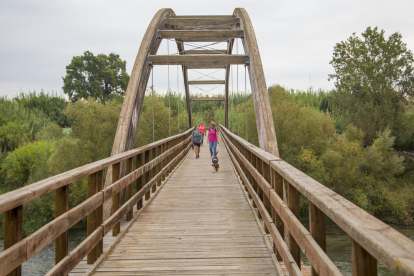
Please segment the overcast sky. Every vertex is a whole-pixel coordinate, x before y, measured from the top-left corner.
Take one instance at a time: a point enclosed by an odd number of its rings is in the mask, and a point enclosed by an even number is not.
[[[369,26],[376,26],[385,30],[387,37],[397,31],[401,33],[410,50],[414,51],[414,0],[374,1],[287,1],[273,0],[225,1],[221,0],[199,1],[176,0],[172,1],[135,1],[119,0],[115,1],[91,0],[74,1],[0,0],[0,96],[14,97],[20,90],[25,92],[43,89],[48,92],[54,91],[61,92],[66,65],[70,63],[73,56],[81,55],[86,49],[96,54],[113,52],[119,54],[122,59],[127,61],[127,71],[130,75],[140,43],[150,21],[157,11],[162,8],[172,8],[177,15],[208,14],[214,15],[218,14],[231,15],[235,7],[244,7],[250,15],[256,35],[264,68],[267,85],[280,84],[289,88],[306,90],[311,84],[313,88],[332,89],[335,85],[327,80],[329,74],[333,72],[330,62],[334,45],[339,42],[348,38],[355,31],[358,35]],[[155,87],[159,90],[167,89],[166,69],[155,71]],[[171,75],[177,72],[171,69]]]

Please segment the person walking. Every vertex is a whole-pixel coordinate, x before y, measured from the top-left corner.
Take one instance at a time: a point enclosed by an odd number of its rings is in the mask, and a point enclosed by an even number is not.
[[[216,127],[215,122],[211,122],[208,131],[208,135],[209,149],[211,154],[211,158],[217,154],[217,144],[219,143],[218,140],[218,130]]]
[[[204,142],[205,130],[205,126],[203,122],[202,121],[199,127],[199,128],[202,133],[201,147],[202,145],[203,147]]]
[[[197,125],[195,130],[192,132],[193,138],[193,142],[195,149],[196,159],[200,158],[199,157],[200,150],[200,146],[202,138],[202,134],[200,130],[199,131],[199,126]]]

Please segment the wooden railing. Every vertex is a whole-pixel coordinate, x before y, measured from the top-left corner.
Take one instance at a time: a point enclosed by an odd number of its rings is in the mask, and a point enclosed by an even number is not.
[[[284,161],[249,143],[231,132],[221,125],[223,140],[226,148],[244,186],[248,192],[253,204],[258,210],[258,214],[263,220],[266,232],[270,234],[278,260],[283,260],[290,275],[301,275],[301,249],[312,265],[312,275],[343,275],[326,254],[325,215],[331,219],[352,238],[352,263],[353,275],[363,276],[377,275],[377,260],[396,275],[414,275],[414,243],[408,238],[355,205]],[[306,197],[309,202],[309,231],[300,222],[300,196]],[[285,229],[290,233],[286,236]]]
[[[120,219],[125,216],[128,221],[132,219],[133,208],[137,203],[137,209],[142,209],[142,199],[145,194],[145,200],[150,199],[151,189],[153,193],[190,149],[192,138],[190,129],[184,133],[158,141],[148,145],[80,167],[19,189],[0,196],[0,213],[4,213],[4,250],[0,255],[0,275],[21,275],[21,264],[32,257],[51,242],[55,240],[55,267],[46,275],[67,275],[87,254],[87,261],[90,265],[103,253],[103,238],[112,228],[113,236],[120,234]],[[54,191],[55,191],[55,219],[22,240],[23,214],[23,204]],[[84,177],[88,178],[87,200],[69,210],[69,184]],[[68,255],[68,229],[85,217],[87,217],[87,238]],[[103,188],[103,179],[104,169],[112,165],[112,185]],[[112,215],[103,222],[103,205],[107,200],[112,200]],[[125,189],[126,199],[124,204],[120,207],[120,192]],[[121,166],[125,166],[125,176],[121,177]],[[137,193],[133,194],[133,184],[135,180]],[[134,159],[137,165],[134,170]]]

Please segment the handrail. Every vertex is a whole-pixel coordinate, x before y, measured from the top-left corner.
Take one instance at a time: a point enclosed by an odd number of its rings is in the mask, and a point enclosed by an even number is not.
[[[58,274],[66,275],[88,253],[88,263],[93,263],[102,252],[102,239],[112,228],[114,236],[120,232],[119,220],[127,214],[127,220],[132,219],[132,208],[136,203],[138,209],[142,208],[142,197],[149,199],[151,188],[153,193],[161,183],[161,179],[168,175],[190,149],[192,138],[191,129],[185,132],[115,156],[110,157],[44,180],[0,196],[1,210],[6,211],[5,220],[5,249],[0,255],[0,275],[4,275],[16,269],[21,269],[20,265],[33,256],[54,240],[62,247],[67,249],[56,248],[56,265],[48,274],[53,275]],[[22,233],[22,217],[13,216],[15,209],[22,213],[22,204],[47,193],[56,190],[56,197],[55,204],[57,210],[61,205],[61,201],[68,202],[68,192],[63,198],[59,198],[59,189],[68,189],[66,185],[88,175],[88,199],[70,210],[66,208],[61,214],[56,213],[56,218],[42,227],[38,230],[24,239],[20,236],[11,240],[6,248],[6,240],[12,236],[9,223],[13,225]],[[74,250],[68,255],[67,248],[67,231],[75,224],[88,215],[88,237]],[[103,189],[103,169],[110,165],[115,172],[112,184]],[[112,199],[113,213],[107,220],[103,222],[103,204]],[[119,206],[120,191],[124,189],[127,191],[127,200],[124,205]],[[21,190],[34,186],[38,193],[30,194],[25,198]],[[126,175],[120,179],[120,165],[126,161]],[[137,185],[137,193],[132,195],[132,184],[135,180]],[[136,156],[137,168],[133,171],[133,160]],[[16,206],[16,197],[20,206]],[[141,161],[145,156],[145,164]]]
[[[326,248],[325,225],[325,215],[330,218],[352,238],[352,255],[354,273],[358,275],[374,275],[376,271],[376,261],[378,260],[392,272],[398,275],[414,275],[414,242],[357,206],[282,160],[253,145],[229,131],[224,126],[220,125],[226,146],[243,182],[253,199],[260,199],[261,202],[255,202],[264,221],[268,232],[272,235],[278,254],[279,259],[288,260],[277,234],[283,237],[283,226],[286,225],[290,233],[289,244],[289,250],[300,268],[300,251],[301,247],[312,265],[312,269],[320,275],[332,275],[336,274],[331,262],[324,252]],[[300,193],[309,200],[310,218],[310,234],[299,220],[299,199]],[[283,180],[287,186],[287,205],[283,200]],[[293,267],[286,266],[290,273],[294,275]],[[356,273],[361,270],[363,274]]]

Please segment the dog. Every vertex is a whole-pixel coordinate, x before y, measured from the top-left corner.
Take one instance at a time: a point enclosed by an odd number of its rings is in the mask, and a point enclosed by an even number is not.
[[[218,172],[219,168],[219,160],[217,156],[218,152],[217,152],[215,156],[212,159],[213,173],[216,172]]]

